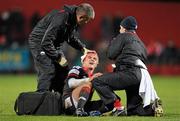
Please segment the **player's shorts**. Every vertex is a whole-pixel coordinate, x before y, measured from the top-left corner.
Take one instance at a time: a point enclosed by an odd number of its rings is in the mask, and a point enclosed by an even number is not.
[[[73,115],[74,114],[77,107],[78,102],[71,96],[67,97],[64,101],[65,114],[69,115]]]

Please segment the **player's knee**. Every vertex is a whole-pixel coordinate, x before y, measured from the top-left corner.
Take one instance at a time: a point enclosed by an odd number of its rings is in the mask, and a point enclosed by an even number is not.
[[[86,83],[82,85],[82,87],[86,87],[91,88],[92,86],[93,85],[89,82],[90,83]]]

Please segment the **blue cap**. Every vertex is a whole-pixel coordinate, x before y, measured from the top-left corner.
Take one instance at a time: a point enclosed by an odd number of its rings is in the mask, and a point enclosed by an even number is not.
[[[137,28],[137,22],[135,18],[136,17],[130,16],[127,17],[122,20],[120,25],[124,27],[125,29],[130,30],[136,30]]]

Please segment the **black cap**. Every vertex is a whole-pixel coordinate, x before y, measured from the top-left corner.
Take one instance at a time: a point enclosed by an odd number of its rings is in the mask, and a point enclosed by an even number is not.
[[[121,27],[122,25],[125,29],[130,30],[136,30],[137,28],[137,22],[135,18],[136,17],[130,16],[129,16],[125,18],[121,21]]]

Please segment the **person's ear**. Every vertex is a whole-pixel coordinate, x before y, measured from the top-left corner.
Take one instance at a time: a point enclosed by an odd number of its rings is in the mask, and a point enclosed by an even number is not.
[[[87,18],[87,16],[85,15],[81,15],[80,18],[83,19]]]
[[[80,18],[81,21],[83,18],[83,16],[78,17]]]

